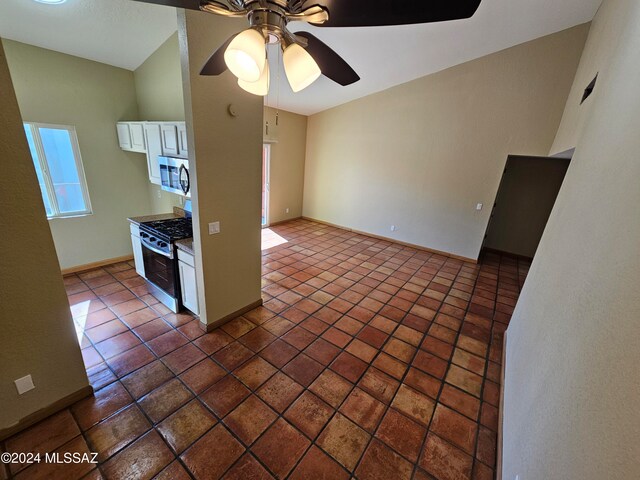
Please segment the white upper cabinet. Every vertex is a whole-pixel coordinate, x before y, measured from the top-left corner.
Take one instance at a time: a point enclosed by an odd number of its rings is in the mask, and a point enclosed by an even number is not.
[[[146,146],[143,123],[141,122],[119,122],[117,125],[117,134],[120,147],[124,150],[139,153],[146,153]]]
[[[142,153],[146,153],[146,145],[144,129],[144,123],[140,122],[141,123],[129,123],[131,135],[131,139],[132,151]]]
[[[144,130],[147,148],[147,158],[149,179],[151,183],[161,185],[161,177],[160,168],[158,160],[158,156],[163,155],[162,146],[161,123],[144,123]]]
[[[180,157],[184,158],[188,158],[188,145],[186,125],[184,122],[180,122],[177,124],[178,134],[179,151],[178,153]]]
[[[130,151],[132,147],[131,138],[130,128],[128,123],[123,122],[119,122],[117,125],[117,133],[119,144],[121,149],[128,151]]]
[[[177,127],[176,123],[161,123],[162,144],[162,148],[164,156],[170,156],[177,157],[179,153],[179,148],[177,132]]]
[[[149,122],[141,121],[137,122],[117,122],[117,134],[120,147],[127,152],[145,153],[147,158],[149,179],[151,183],[161,185],[161,177],[158,156],[188,158],[187,135],[185,122]]]

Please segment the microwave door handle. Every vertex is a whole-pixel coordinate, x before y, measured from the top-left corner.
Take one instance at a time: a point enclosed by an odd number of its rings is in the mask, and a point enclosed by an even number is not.
[[[179,171],[179,175],[178,177],[180,186],[185,196],[186,195],[187,195],[190,189],[190,177],[188,169],[183,165],[182,164]],[[182,178],[183,174],[184,174],[186,178],[187,179],[183,182]]]

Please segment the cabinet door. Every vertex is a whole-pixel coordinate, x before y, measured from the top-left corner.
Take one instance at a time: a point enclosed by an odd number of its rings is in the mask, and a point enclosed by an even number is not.
[[[141,242],[139,237],[133,234],[131,236],[136,273],[146,279],[145,274],[143,256],[142,247]]]
[[[181,122],[177,124],[178,133],[179,151],[179,156],[184,158],[188,158],[188,151],[187,132],[185,122]]]
[[[168,156],[178,156],[179,152],[177,133],[177,129],[175,124],[171,123],[166,123],[161,125],[162,139],[162,147],[163,155]]]
[[[161,185],[161,176],[158,157],[162,155],[162,146],[161,125],[158,123],[144,123],[144,129],[146,141],[146,147],[149,179],[151,183]]]
[[[146,146],[144,128],[144,123],[130,123],[129,126],[130,130],[131,146],[131,150],[137,152],[142,153],[146,153]]]
[[[117,133],[119,144],[121,149],[129,151],[132,149],[132,142],[131,138],[130,127],[128,123],[120,122],[117,125]]]
[[[199,314],[198,298],[196,282],[196,277],[195,268],[182,261],[178,261],[179,267],[180,281],[183,305],[192,312],[197,315]]]

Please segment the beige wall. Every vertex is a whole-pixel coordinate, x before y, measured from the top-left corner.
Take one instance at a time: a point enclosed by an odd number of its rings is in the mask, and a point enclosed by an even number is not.
[[[117,121],[138,119],[133,72],[8,40],[3,41],[22,116],[25,121],[70,125],[76,128],[93,211],[92,215],[73,218],[54,219],[49,222],[61,267],[66,268],[131,254],[131,242],[126,217],[148,214],[151,208],[148,193],[148,177],[145,156],[138,154],[124,152],[119,148],[115,125]]]
[[[164,121],[183,121],[185,117],[180,55],[178,36],[177,32],[166,41],[139,67],[134,72],[135,85],[138,104],[139,118],[143,120]]]
[[[276,110],[271,108],[265,108],[265,120],[269,121],[270,133],[264,140],[271,145],[270,176],[270,183],[269,220],[271,224],[302,216],[305,156],[306,152],[307,117],[284,111],[279,111],[278,118],[278,126],[275,125]],[[289,209],[288,214],[285,209]]]
[[[556,158],[534,157],[510,157],[506,166],[485,240],[484,247],[526,257],[533,258],[543,233],[569,165],[569,160]]]
[[[547,156],[557,130],[588,31],[588,25],[583,25],[487,56],[309,117],[304,192],[304,216],[471,258],[477,258],[485,231],[504,165],[509,154]],[[484,211],[476,212],[476,203],[485,203]],[[390,230],[391,224],[399,227],[395,233]]]
[[[134,71],[134,76],[139,116],[139,120],[154,121],[181,121],[185,120],[180,53],[177,33],[175,33],[148,58],[139,68]],[[171,212],[174,206],[182,206],[181,197],[172,193],[164,191],[158,186],[149,182],[147,186],[153,214]]]
[[[50,230],[47,221],[33,165],[22,126],[22,122],[3,50],[0,43],[0,153],[3,162],[3,173],[0,177],[0,244],[3,254],[0,263],[0,324],[2,331],[0,338],[0,431],[15,424],[21,419],[87,386],[88,382],[75,332]],[[18,397],[13,381],[31,373],[36,389]]]
[[[577,141],[582,132],[586,120],[589,116],[595,98],[600,92],[600,79],[597,83],[593,94],[581,105],[581,101],[585,90],[598,72],[604,73],[609,67],[612,58],[619,45],[623,25],[626,19],[622,16],[608,15],[598,15],[599,21],[592,24],[579,67],[569,96],[567,100],[563,117],[551,150],[552,155],[566,151],[576,147]]]
[[[578,136],[576,151],[540,245],[507,333],[504,421],[504,478],[581,480],[630,479],[640,477],[640,418],[636,401],[640,397],[638,336],[640,313],[640,256],[638,245],[640,234],[640,182],[640,134],[640,3],[635,0],[605,0],[594,22],[594,31],[621,39],[618,47],[609,52],[608,67],[602,70],[597,93]],[[594,60],[586,56],[583,61],[589,63]],[[592,55],[598,49],[592,43]]]
[[[233,33],[241,30],[246,23],[242,20],[235,21],[193,11],[178,10],[178,19],[184,86],[186,122],[189,135],[190,166],[193,180],[194,242],[200,301],[200,317],[202,322],[210,325],[228,315],[261,299],[261,249],[260,211],[261,207],[262,128],[263,115],[262,98],[246,93],[238,87],[235,78],[229,73],[216,77],[199,76],[200,69],[216,47],[223,43]],[[220,221],[221,233],[209,236],[207,223]],[[228,104],[233,104],[239,114],[234,117],[228,113]]]

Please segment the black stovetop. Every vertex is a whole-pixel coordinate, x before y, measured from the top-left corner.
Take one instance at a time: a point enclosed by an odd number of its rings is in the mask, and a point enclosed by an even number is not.
[[[140,223],[141,228],[152,234],[154,234],[160,238],[168,242],[172,242],[186,238],[190,238],[193,236],[192,227],[192,219],[187,217],[178,218]]]

